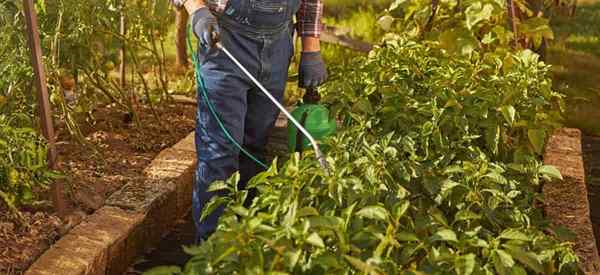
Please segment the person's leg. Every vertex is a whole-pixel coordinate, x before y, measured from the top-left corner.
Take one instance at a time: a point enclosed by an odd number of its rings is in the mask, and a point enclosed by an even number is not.
[[[280,111],[257,87],[248,92],[247,99],[247,113],[245,121],[244,148],[260,159],[261,161],[265,162],[265,152],[269,133],[273,128]],[[274,41],[267,40],[266,46],[262,48],[261,69],[258,78],[265,87],[279,102],[283,101],[285,89],[288,77],[288,70],[293,50],[291,35],[287,34],[280,37]],[[240,157],[240,165],[241,184],[244,188],[248,180],[264,170],[264,168],[243,154]],[[249,203],[255,195],[255,190],[250,190],[248,201]]]
[[[239,169],[239,150],[225,133],[223,127],[227,130],[232,138],[239,144],[243,144],[243,130],[245,126],[245,121],[247,106],[247,92],[251,87],[248,81],[239,74],[233,63],[221,51],[214,50],[210,53],[200,53],[201,74],[206,90],[198,88],[198,100],[197,123],[195,138],[198,162],[193,195],[193,216],[199,239],[208,237],[216,228],[219,218],[225,209],[221,206],[204,220],[200,220],[202,212],[207,203],[216,195],[224,195],[206,191],[210,184],[217,180],[225,180]],[[235,35],[224,31],[222,35],[223,43],[235,52],[239,52],[240,43],[248,43],[243,41],[231,43]]]

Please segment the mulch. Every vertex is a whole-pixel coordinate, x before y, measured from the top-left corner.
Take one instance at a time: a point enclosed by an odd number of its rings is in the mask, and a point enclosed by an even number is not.
[[[91,115],[81,119],[80,126],[87,146],[69,134],[64,126],[58,125],[58,169],[63,175],[61,180],[65,183],[68,214],[63,220],[54,215],[49,201],[47,190],[40,190],[37,194],[42,203],[32,206],[23,206],[21,210],[25,219],[16,222],[6,209],[0,207],[0,274],[20,274],[52,244],[87,216],[102,206],[106,198],[125,184],[133,181],[142,180],[142,171],[160,151],[173,145],[192,131],[195,124],[195,106],[177,104],[162,106],[157,111],[158,117],[154,116],[148,107],[138,107],[138,123],[129,115],[112,106],[106,106],[95,110]]]

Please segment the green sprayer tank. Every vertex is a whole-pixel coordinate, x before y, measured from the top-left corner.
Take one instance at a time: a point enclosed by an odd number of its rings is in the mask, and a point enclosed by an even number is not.
[[[318,104],[320,98],[317,92],[313,90],[308,90],[304,96],[303,103],[299,104],[295,110],[290,114],[318,141],[320,141],[326,137],[336,133],[336,123],[335,119],[331,119],[329,111],[325,106]],[[288,147],[290,152],[300,152],[311,147],[309,140],[300,132],[294,124],[290,122],[288,125]],[[302,140],[301,144],[297,144],[297,140]]]

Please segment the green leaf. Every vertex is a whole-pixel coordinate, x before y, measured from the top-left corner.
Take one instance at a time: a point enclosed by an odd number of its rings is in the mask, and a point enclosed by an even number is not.
[[[389,216],[389,212],[384,207],[377,205],[373,205],[375,206],[368,206],[360,210],[356,213],[357,216],[370,219],[374,219],[378,220],[385,221],[387,220]]]
[[[291,270],[293,270],[296,266],[299,260],[302,253],[302,250],[288,249],[285,253],[284,255],[285,259],[285,263],[287,267]]]
[[[482,2],[476,1],[470,6],[465,10],[467,28],[471,29],[478,23],[490,19],[494,11],[494,7],[490,4],[482,5]]]
[[[305,207],[298,210],[297,215],[299,217],[314,216],[318,216],[319,214],[319,213],[315,208],[311,207]]]
[[[457,242],[457,237],[455,232],[449,229],[443,229],[438,231],[431,237],[431,241],[440,241]]]
[[[554,179],[563,180],[563,178],[560,172],[555,166],[548,165],[544,165],[540,167],[539,172],[541,174],[547,176],[551,179]]]
[[[577,236],[575,233],[568,228],[564,226],[560,225],[562,226],[558,226],[555,228],[553,230],[559,240],[569,242],[573,242],[576,240]]]
[[[458,221],[463,221],[480,219],[481,217],[481,215],[475,213],[467,209],[465,209],[458,211],[455,215],[455,222]]]
[[[515,259],[527,267],[539,274],[544,273],[544,268],[540,260],[537,255],[531,252],[526,251],[519,247],[514,245],[504,244],[503,246],[510,255]]]
[[[402,5],[408,2],[410,0],[396,0],[390,5],[389,10],[393,12],[394,11],[402,7]]]
[[[514,265],[514,261],[512,257],[507,253],[504,251],[500,249],[495,249],[492,255],[492,259],[496,272],[501,275],[510,275],[511,273],[511,269]]]
[[[307,237],[306,242],[314,246],[321,248],[325,248],[325,245],[323,239],[315,232],[313,232],[313,233],[308,236],[310,237]]]
[[[499,238],[504,239],[515,240],[526,241],[530,241],[531,239],[531,237],[530,237],[521,231],[516,229],[506,229],[508,230],[504,230],[500,235]]]
[[[404,241],[409,242],[417,241],[419,240],[416,234],[412,232],[402,231],[401,231],[396,234],[396,239],[400,241]]]
[[[512,126],[514,124],[515,120],[516,111],[514,107],[511,105],[506,105],[501,107],[501,111],[507,123]]]
[[[494,127],[489,127],[485,129],[485,137],[487,145],[490,150],[494,155],[498,154],[499,149],[500,137],[500,127],[499,125]]]
[[[229,189],[227,183],[224,181],[215,181],[208,187],[207,192],[213,192],[218,191],[225,190]]]
[[[309,224],[311,228],[321,228],[334,229],[339,229],[343,225],[343,221],[342,219],[338,217],[328,216],[311,216],[313,217],[308,217]]]
[[[410,205],[410,201],[406,200],[405,200],[401,202],[400,202],[395,205],[393,209],[394,209],[393,214],[394,212],[394,218],[397,220],[403,217]]]
[[[506,178],[502,175],[500,173],[494,172],[490,172],[485,175],[486,178],[490,179],[494,182],[500,184],[506,184],[507,182]]]
[[[460,256],[455,258],[454,263],[455,270],[457,274],[469,275],[473,273],[475,266],[476,261],[475,259],[476,255],[471,253],[469,254]]]
[[[201,214],[200,220],[203,221],[218,208],[227,202],[228,202],[229,198],[219,196],[215,196],[205,205]]]
[[[543,152],[544,147],[546,139],[546,133],[544,130],[540,129],[529,129],[528,132],[528,138],[536,153],[541,155]]]
[[[347,255],[344,255],[344,257],[350,264],[353,267],[357,270],[365,274],[374,275],[379,275],[383,273],[378,272],[376,268],[358,258]]]

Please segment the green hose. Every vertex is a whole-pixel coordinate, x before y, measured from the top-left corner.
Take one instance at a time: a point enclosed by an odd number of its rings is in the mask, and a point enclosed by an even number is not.
[[[193,25],[189,24],[189,29],[187,37],[187,44],[189,49],[192,54],[192,59],[193,65],[195,69],[195,76],[197,84],[199,87],[202,95],[211,113],[214,117],[225,135],[242,153],[267,170],[269,167],[261,161],[256,157],[246,150],[234,139],[226,128],[220,117],[217,113],[213,104],[210,102],[205,84],[200,72],[201,67],[198,61],[197,54],[194,50],[192,46],[191,38],[193,31],[192,26]]]

